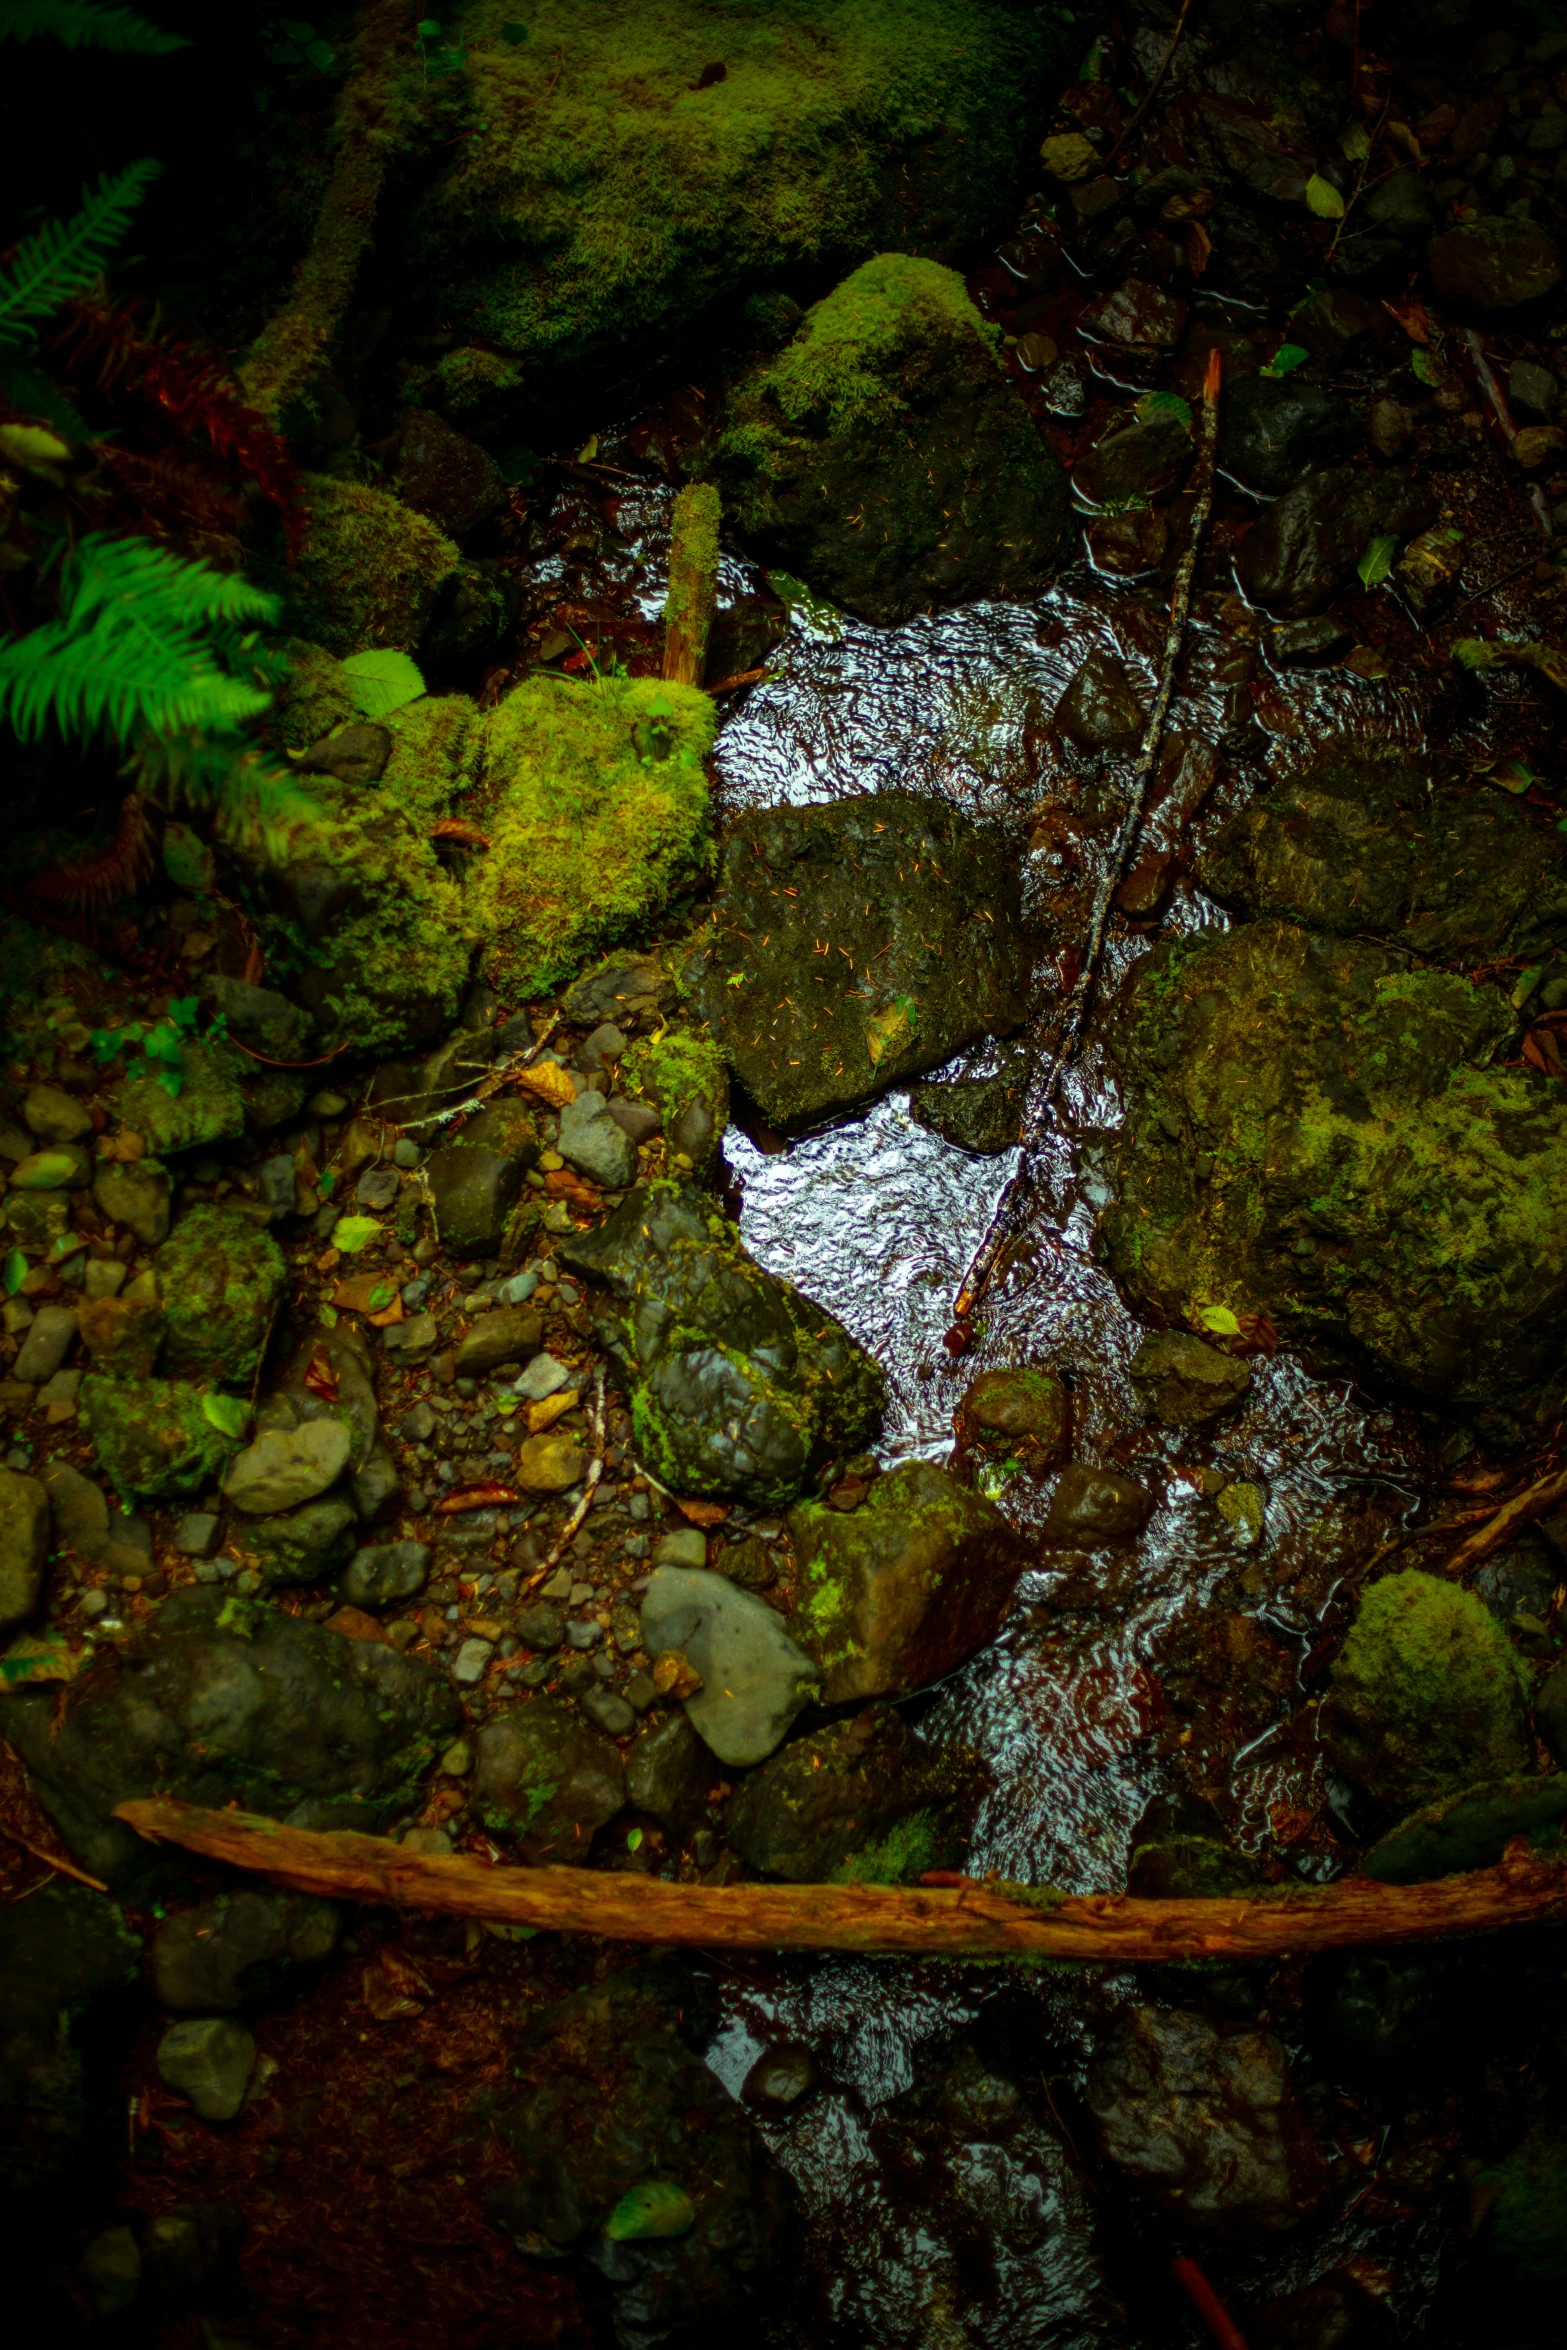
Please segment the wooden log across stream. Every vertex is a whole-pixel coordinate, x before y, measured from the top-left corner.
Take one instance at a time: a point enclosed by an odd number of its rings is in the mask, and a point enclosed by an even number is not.
[[[1494,1868],[1400,1887],[1352,1877],[1324,1887],[1289,1887],[1240,1898],[1158,1900],[1116,1895],[1069,1896],[995,1881],[898,1887],[810,1884],[683,1885],[636,1873],[494,1864],[482,1856],[418,1854],[385,1838],[294,1829],[262,1816],[153,1799],[124,1803],[116,1813],[150,1841],[165,1841],[264,1876],[293,1890],[415,1911],[437,1912],[647,1944],[848,1951],[941,1957],[1022,1956],[1111,1964],[1228,1958],[1264,1960],[1347,1946],[1412,1942],[1567,1916],[1567,1861],[1543,1858],[1518,1839]]]

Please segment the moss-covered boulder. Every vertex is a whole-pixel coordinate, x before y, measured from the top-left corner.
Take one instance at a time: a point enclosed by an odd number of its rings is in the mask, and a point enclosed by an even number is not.
[[[743,1779],[726,1816],[730,1842],[751,1870],[792,1881],[895,1883],[916,1881],[923,1870],[957,1866],[986,1779],[983,1770],[967,1752],[944,1756],[907,1728],[894,1708],[877,1703],[851,1719],[794,1740]]]
[[[626,1382],[639,1454],[659,1480],[678,1493],[727,1497],[772,1507],[791,1501],[826,1457],[854,1452],[878,1424],[884,1395],[881,1372],[836,1320],[793,1287],[757,1265],[709,1197],[693,1186],[660,1182],[638,1187],[603,1225],[563,1242],[559,1257],[608,1291],[595,1312],[595,1328]]]
[[[82,1423],[92,1439],[98,1463],[122,1496],[141,1501],[172,1500],[219,1481],[238,1444],[206,1412],[210,1392],[188,1382],[157,1379],[121,1380],[90,1371],[82,1381],[77,1402]]]
[[[352,1502],[340,1494],[331,1493],[294,1509],[259,1519],[244,1527],[239,1539],[253,1555],[265,1582],[270,1586],[323,1582],[336,1575],[347,1562],[354,1546],[357,1518]]]
[[[584,685],[550,673],[527,679],[484,718],[478,756],[478,790],[471,811],[491,844],[472,869],[468,886],[469,918],[483,938],[486,969],[504,996],[526,997],[556,983],[587,956],[663,906],[677,887],[696,878],[703,867],[709,803],[703,764],[717,729],[713,703],[697,688],[643,678],[607,678]]]
[[[957,273],[934,262],[893,253],[869,260],[808,313],[794,340],[737,386],[717,459],[739,531],[754,551],[866,620],[891,626],[924,610],[985,596],[1020,598],[1034,594],[1064,556],[1070,532],[1068,492],[1061,464],[1000,372],[997,330],[980,320]]]
[[[251,1066],[234,1046],[220,1037],[213,1041],[187,1041],[179,1047],[178,1090],[173,1092],[155,1077],[138,1077],[125,1083],[119,1109],[123,1124],[141,1136],[149,1152],[159,1157],[238,1139],[245,1132],[245,1099],[240,1082]]]
[[[624,1092],[658,1110],[671,1158],[683,1157],[699,1172],[714,1165],[729,1121],[729,1077],[722,1051],[706,1029],[664,1028],[659,1034],[634,1044],[619,1067]]]
[[[537,1698],[484,1725],[478,1734],[474,1803],[479,1818],[491,1832],[517,1842],[522,1857],[530,1862],[585,1863],[596,1832],[622,1808],[625,1800],[624,1766],[618,1747],[594,1729],[571,1707],[551,1699]]]
[[[936,800],[889,792],[826,804],[747,812],[731,820],[723,844],[719,887],[711,924],[701,933],[691,969],[695,999],[732,1070],[771,1123],[783,1130],[825,1118],[938,1065],[981,1036],[1015,1027],[1025,1015],[1029,952],[1016,859],[1003,836]]]
[[[1558,2123],[1539,2122],[1510,2154],[1482,2177],[1481,2185],[1490,2192],[1483,2229],[1486,2249],[1513,2287],[1528,2296],[1548,2295],[1554,2309],[1567,2279],[1567,2134]]]
[[[1467,776],[1458,781],[1424,762],[1334,755],[1257,798],[1220,828],[1200,867],[1201,884],[1226,905],[1250,917],[1284,918],[1320,932],[1393,938],[1422,958],[1463,966],[1520,955],[1535,959],[1567,950],[1567,843],[1550,818]]]
[[[1484,1781],[1522,1773],[1531,1759],[1525,1698],[1528,1681],[1516,1654],[1482,1601],[1453,1584],[1407,1569],[1370,1586],[1332,1670],[1322,1726],[1327,1751],[1344,1774],[1386,1810],[1404,1812]]]
[[[717,301],[807,270],[819,279],[893,245],[955,261],[1003,231],[1028,172],[1050,99],[1082,40],[1059,18],[1020,12],[998,0],[768,0],[766,7],[713,6],[713,0],[653,0],[630,15],[618,0],[536,0],[522,43],[499,40],[504,0],[464,10],[465,70],[447,87],[466,102],[452,129],[484,128],[445,145],[439,177],[424,180],[404,226],[401,274],[429,283],[461,339],[439,364],[437,398],[480,431],[509,427],[539,402],[623,384],[681,347]]]
[[[862,1505],[848,1514],[811,1501],[790,1512],[789,1527],[800,1572],[800,1595],[790,1624],[796,1638],[822,1671],[827,1704],[905,1695],[938,1679],[995,1636],[1025,1557],[1008,1523],[994,1506],[929,1462],[909,1462],[874,1480]]]
[[[1027,1445],[1033,1465],[1043,1469],[1055,1464],[1070,1440],[1071,1404],[1065,1387],[1054,1373],[1040,1366],[1002,1367],[981,1373],[966,1390],[956,1419],[965,1440],[988,1449],[1007,1450]]]
[[[218,1808],[231,1801],[277,1818],[311,1806],[308,1825],[374,1825],[416,1801],[420,1781],[461,1725],[461,1710],[446,1676],[379,1643],[348,1639],[257,1600],[195,1586],[172,1593],[130,1650],[102,1656],[64,1695],[23,1693],[7,1700],[7,1734],[28,1762],[43,1802],[74,1852],[92,1872],[120,1881],[146,1864],[150,1849],[112,1816],[117,1803],[159,1794]]]
[[[1168,1323],[1193,1323],[1205,1305],[1268,1315],[1280,1333],[1416,1394],[1479,1410],[1526,1406],[1560,1382],[1567,1323],[1567,1103],[1550,1080],[1502,1063],[1515,1020],[1503,987],[1420,967],[1366,942],[1320,936],[1278,921],[1259,921],[1222,934],[1161,945],[1136,968],[1112,1021],[1112,1053],[1125,1090],[1126,1124],[1105,1146],[1114,1197],[1099,1227],[1108,1261],[1137,1304]]]
[[[439,590],[458,565],[458,549],[432,521],[384,491],[359,483],[316,474],[306,477],[307,532],[297,570],[284,576],[297,632],[341,658],[369,650],[414,651],[428,622]]]
[[[220,1205],[199,1205],[180,1217],[156,1262],[166,1329],[166,1360],[171,1373],[188,1380],[248,1388],[254,1379],[286,1286],[286,1265],[278,1244],[241,1211]]]

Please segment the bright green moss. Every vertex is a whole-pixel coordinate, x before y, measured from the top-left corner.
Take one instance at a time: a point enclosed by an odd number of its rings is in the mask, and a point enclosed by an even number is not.
[[[520,44],[499,37],[513,0],[477,0],[461,13],[469,136],[457,142],[446,171],[422,197],[412,234],[416,268],[439,279],[443,304],[469,339],[441,363],[442,389],[454,413],[503,414],[551,371],[623,367],[628,338],[676,333],[721,297],[805,266],[844,266],[879,248],[906,245],[952,258],[999,227],[1039,133],[1052,70],[1081,35],[989,0],[765,0],[765,5],[715,5],[713,0],[649,0],[630,12],[617,0],[534,0]],[[694,89],[707,62],[723,62],[724,80]]]
[[[277,1242],[237,1210],[220,1205],[198,1205],[182,1216],[158,1256],[157,1273],[167,1326],[167,1355],[171,1372],[196,1381],[247,1388],[253,1381],[286,1287],[286,1266]]]
[[[1463,1787],[1523,1771],[1529,1763],[1524,1669],[1502,1630],[1478,1596],[1419,1571],[1405,1570],[1370,1586],[1333,1668],[1322,1730],[1329,1751],[1341,1769],[1379,1804],[1403,1812]]]
[[[889,1885],[913,1882],[937,1864],[940,1851],[950,1839],[937,1815],[928,1809],[913,1813],[895,1824],[882,1842],[869,1844],[849,1856],[832,1871],[828,1881],[837,1884],[859,1883]]]
[[[245,1104],[238,1082],[250,1066],[233,1045],[222,1039],[214,1043],[188,1042],[181,1046],[179,1065],[181,1084],[177,1095],[168,1091],[154,1076],[127,1082],[122,1096],[121,1113],[125,1125],[141,1135],[151,1153],[160,1156],[236,1139],[244,1132]]]
[[[379,489],[326,476],[307,476],[309,528],[297,572],[284,575],[298,631],[340,658],[371,649],[414,651],[428,621],[437,591],[458,565],[459,551],[433,522]]]
[[[634,1044],[620,1067],[626,1090],[658,1107],[671,1154],[682,1154],[695,1166],[708,1166],[715,1157],[729,1120],[729,1073],[720,1049],[705,1029],[679,1028]]]
[[[95,1446],[97,1461],[122,1496],[139,1501],[167,1500],[190,1494],[218,1481],[237,1446],[205,1417],[202,1389],[182,1381],[148,1380],[122,1381],[91,1372],[82,1379],[78,1409]]]
[[[700,690],[649,679],[606,679],[582,684],[542,674],[523,683],[480,722],[477,815],[492,848],[472,869],[468,886],[469,918],[484,940],[488,969],[503,994],[526,998],[556,983],[587,956],[661,908],[675,889],[699,870],[706,845],[708,798],[702,763],[717,732],[713,704]]]

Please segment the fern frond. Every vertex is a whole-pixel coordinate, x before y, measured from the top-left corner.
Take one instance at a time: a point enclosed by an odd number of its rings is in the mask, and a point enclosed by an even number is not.
[[[33,340],[38,324],[74,296],[85,292],[98,278],[111,254],[127,233],[132,214],[162,167],[153,159],[142,159],[114,178],[103,175],[96,191],[84,191],[83,208],[68,221],[52,221],[17,246],[8,266],[0,272],[0,349],[23,347]]]
[[[142,540],[83,540],[64,568],[59,617],[16,640],[0,640],[0,716],[25,740],[37,740],[50,725],[83,740],[105,730],[122,741],[133,741],[144,731],[167,735],[184,728],[230,731],[268,707],[271,696],[264,686],[232,674],[219,656],[239,654],[238,629],[277,618],[279,600],[238,577],[221,575]]]
[[[216,832],[238,848],[286,863],[298,834],[318,821],[320,810],[296,777],[255,745],[182,733],[141,743],[125,771],[139,789],[165,808],[211,809]]]
[[[26,41],[40,37],[54,38],[69,48],[94,47],[124,54],[166,55],[190,45],[184,37],[163,30],[125,8],[97,5],[97,0],[0,0],[0,40]]]

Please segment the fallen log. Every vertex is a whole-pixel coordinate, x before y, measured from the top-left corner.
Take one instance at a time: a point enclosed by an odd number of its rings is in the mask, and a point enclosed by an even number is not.
[[[712,484],[696,483],[680,490],[674,502],[665,621],[664,678],[695,686],[703,683],[710,633],[716,606],[721,511],[719,493]]]
[[[1353,1877],[1325,1887],[1283,1887],[1245,1898],[1159,1900],[1107,1895],[1072,1896],[990,1880],[900,1887],[812,1884],[681,1885],[630,1872],[493,1864],[481,1856],[419,1854],[381,1837],[301,1831],[257,1815],[149,1798],[120,1805],[116,1814],[150,1841],[167,1841],[306,1893],[640,1943],[962,1957],[1029,1957],[1113,1964],[1228,1958],[1264,1960],[1341,1947],[1418,1941],[1567,1916],[1567,1861],[1542,1858],[1518,1838],[1495,1868],[1399,1887]]]
[[[1501,1548],[1522,1525],[1555,1512],[1567,1499],[1567,1468],[1556,1469],[1500,1505],[1487,1521],[1463,1541],[1446,1562],[1445,1571],[1451,1575],[1462,1575]],[[1416,1538],[1424,1531],[1418,1527],[1413,1530]]]

